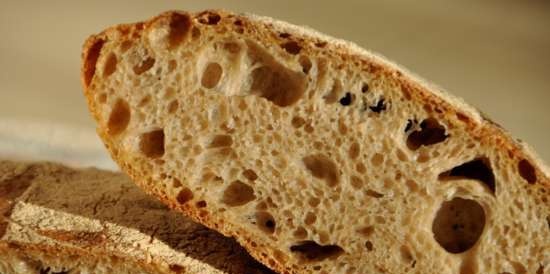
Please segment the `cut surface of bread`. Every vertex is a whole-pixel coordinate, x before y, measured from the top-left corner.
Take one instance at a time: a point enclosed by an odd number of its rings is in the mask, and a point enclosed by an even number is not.
[[[176,274],[191,273],[199,274],[208,273],[274,273],[251,258],[235,241],[190,220],[179,213],[171,211],[164,204],[144,193],[124,175],[95,169],[76,170],[52,163],[22,163],[0,160],[0,274],[16,274],[93,273],[97,274],[172,273]]]
[[[521,141],[516,141],[497,125],[460,100],[420,80],[401,68],[350,43],[269,18],[218,11],[207,11],[197,13],[167,12],[145,22],[115,26],[89,38],[83,49],[82,80],[89,107],[98,125],[98,132],[113,157],[138,185],[170,206],[227,235],[234,236],[255,257],[281,273],[548,273],[550,266],[550,208],[548,197],[550,186],[548,170]]]

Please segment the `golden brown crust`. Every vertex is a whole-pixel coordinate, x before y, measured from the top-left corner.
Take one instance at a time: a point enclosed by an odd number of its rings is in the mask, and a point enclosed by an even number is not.
[[[363,70],[386,76],[403,92],[403,96],[413,101],[421,103],[439,118],[451,121],[455,124],[462,124],[468,131],[472,138],[484,145],[489,144],[507,152],[511,161],[519,162],[525,159],[532,163],[537,181],[544,189],[550,189],[550,180],[543,164],[530,152],[526,150],[521,146],[501,128],[483,116],[474,109],[455,98],[426,83],[395,65],[379,57],[360,49],[355,45],[328,37],[312,31],[276,21],[272,19],[247,15],[238,15],[223,11],[216,10],[190,14],[195,22],[208,22],[210,13],[220,17],[222,24],[227,24],[232,31],[239,32],[242,27],[252,30],[246,33],[253,39],[260,41],[265,44],[282,44],[287,41],[285,37],[292,36],[293,40],[301,43],[303,52],[319,52],[322,48],[322,53],[325,58],[332,58],[355,64]],[[289,266],[266,256],[270,247],[262,246],[247,238],[247,231],[242,231],[210,212],[199,207],[195,204],[186,203],[182,205],[169,198],[161,190],[153,188],[141,178],[145,172],[141,170],[135,170],[127,156],[117,150],[117,146],[105,128],[100,125],[97,130],[114,159],[120,164],[122,169],[138,184],[149,193],[159,198],[170,207],[181,211],[209,227],[218,230],[225,235],[237,237],[240,241],[253,256],[280,273],[297,273],[298,266]],[[144,22],[133,25],[124,25],[109,29],[98,35],[98,37],[107,37],[132,30],[138,32],[151,26],[158,20],[170,17],[174,14],[189,14],[184,12],[170,11]],[[91,111],[98,121],[101,114],[96,109],[86,83],[84,87]],[[91,43],[87,42],[84,48],[84,52],[89,52]],[[233,20],[224,21],[225,17]],[[240,24],[231,24],[238,21]]]

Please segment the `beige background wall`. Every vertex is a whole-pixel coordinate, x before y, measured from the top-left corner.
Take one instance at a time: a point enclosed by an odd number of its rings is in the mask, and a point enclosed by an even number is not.
[[[414,1],[353,1],[349,0],[327,1],[138,1],[22,1],[0,0],[0,119],[14,119],[47,123],[51,121],[90,129],[94,126],[87,113],[79,82],[80,48],[87,35],[99,31],[112,24],[135,21],[149,17],[167,9],[181,9],[196,10],[208,8],[222,8],[271,16],[298,24],[307,25],[334,36],[354,41],[364,47],[378,52],[406,66],[411,70],[462,97],[475,106],[482,109],[500,123],[511,130],[514,135],[529,142],[546,161],[550,162],[550,41],[550,1],[477,0],[444,1],[436,0]]]

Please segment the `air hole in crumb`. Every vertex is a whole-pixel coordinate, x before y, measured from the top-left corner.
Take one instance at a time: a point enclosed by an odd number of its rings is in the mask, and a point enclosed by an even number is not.
[[[169,48],[174,48],[183,42],[189,31],[192,25],[191,18],[186,14],[177,13],[173,13],[170,19],[169,27],[168,42]]]
[[[362,162],[358,162],[356,165],[356,171],[362,174],[364,174],[366,171],[366,167]]]
[[[239,105],[238,103],[238,108],[243,111],[245,111],[246,110],[248,106],[245,100],[240,100]]]
[[[223,48],[230,53],[235,54],[239,53],[241,50],[241,46],[239,43],[235,42],[227,42],[223,44]]]
[[[294,128],[299,128],[305,124],[307,122],[304,119],[298,116],[296,116],[292,118],[291,123]]]
[[[374,227],[372,226],[367,226],[358,230],[358,231],[362,236],[366,237],[370,237],[374,232]]]
[[[367,250],[367,251],[371,252],[369,251],[373,251],[374,248],[372,242],[370,241],[366,241],[365,244],[365,246]]]
[[[385,110],[386,110],[387,106],[386,108],[385,100],[384,99],[380,99],[377,103],[377,104],[373,106],[369,106],[369,109],[374,112],[376,113],[380,113]]]
[[[411,263],[414,259],[414,258],[411,252],[407,246],[403,245],[400,248],[400,252],[402,260],[407,264]]]
[[[417,123],[417,122],[415,119],[414,121],[410,119],[408,119],[407,123],[404,130],[405,132],[409,132],[409,130],[411,130],[413,126],[413,125]]]
[[[305,166],[311,173],[315,177],[326,181],[327,184],[332,187],[336,186],[339,182],[339,173],[338,169],[336,165],[332,160],[321,154],[315,154],[307,156],[302,159]]]
[[[103,72],[103,77],[105,77],[105,78],[109,76],[115,72],[117,64],[117,58],[115,54],[114,53],[110,53],[107,58],[104,65]]]
[[[87,88],[91,82],[95,73],[97,60],[98,60],[101,50],[105,41],[103,39],[99,39],[93,42],[95,43],[91,46],[90,46],[88,51],[87,52],[84,64],[84,82]]]
[[[147,71],[152,68],[155,63],[155,59],[148,57],[148,58],[144,60],[139,64],[135,65],[133,68],[134,73],[138,75],[139,75]]]
[[[231,183],[224,191],[222,199],[222,202],[227,205],[232,207],[236,206],[240,206],[246,204],[255,199],[254,191],[252,187],[240,181],[236,180]]]
[[[520,176],[524,179],[530,184],[534,184],[537,180],[537,178],[536,173],[534,168],[528,160],[524,159],[522,159],[518,164],[518,169]]]
[[[189,188],[185,187],[181,190],[180,190],[176,198],[179,204],[184,204],[191,200],[193,198],[193,194],[191,190]]]
[[[207,202],[203,200],[201,200],[197,202],[196,205],[198,208],[203,208],[207,206]]]
[[[345,96],[340,99],[339,102],[342,106],[347,106],[351,105],[354,99],[354,95],[349,92],[346,92]]]
[[[261,202],[256,205],[256,209],[260,210],[264,210],[268,208],[268,206],[266,202],[264,201]]]
[[[439,175],[439,180],[450,180],[458,178],[464,178],[477,180],[481,182],[494,194],[495,192],[495,178],[491,167],[489,161],[486,157],[481,157],[483,158],[478,158],[460,165],[453,168],[449,171],[444,172]]]
[[[244,173],[242,173],[244,177],[251,181],[255,181],[258,177],[256,173],[252,170],[251,169],[247,169],[242,172]]]
[[[203,72],[201,83],[203,87],[211,89],[212,88],[213,88],[217,85],[221,78],[223,73],[223,70],[220,64],[213,62],[212,62],[208,64]]]
[[[141,136],[139,147],[142,153],[146,156],[150,158],[156,158],[160,157],[164,155],[164,136],[165,138],[164,131],[161,129],[155,130],[150,132],[144,133]]]
[[[217,23],[221,20],[221,16],[218,14],[211,11],[205,11],[198,15],[198,20],[201,24],[214,25],[219,24]]]
[[[363,83],[362,87],[361,88],[361,92],[364,93],[368,92],[369,91],[369,87],[368,83]]]
[[[133,43],[129,40],[127,40],[123,41],[120,45],[120,49],[122,53],[126,52],[127,50],[131,48],[132,44]]]
[[[127,127],[129,123],[131,115],[130,109],[126,101],[122,99],[118,99],[115,103],[109,117],[107,128],[110,135],[117,135],[124,131]]]
[[[470,249],[478,240],[483,230],[485,223],[485,212],[479,203],[473,200],[460,198],[456,197],[449,201],[443,202],[435,217],[432,226],[432,230],[436,241],[447,251],[451,253],[461,253]]]
[[[305,55],[301,55],[299,58],[299,62],[302,68],[302,72],[306,74],[308,74],[311,69],[312,65],[312,63],[310,59],[306,56]]]
[[[279,37],[287,39],[286,38],[292,37],[291,36],[291,34],[284,32],[283,33],[279,33]]]
[[[320,203],[320,199],[315,197],[313,197],[308,200],[308,204],[312,207],[317,207]]]
[[[456,112],[456,115],[457,119],[465,123],[469,123],[470,122],[470,118],[465,114],[460,112]]]
[[[375,198],[382,198],[383,196],[384,195],[380,193],[370,189],[368,189],[365,194],[368,196]]]
[[[341,83],[340,80],[336,79],[335,79],[333,83],[332,87],[330,91],[327,95],[324,96],[325,101],[327,104],[331,104],[336,102],[340,96],[340,95],[342,92],[343,88]]]
[[[275,66],[262,66],[252,71],[251,76],[252,78],[251,93],[256,94],[270,101],[279,106],[285,107],[294,104],[302,97],[305,90],[305,82],[302,76],[279,65]]]
[[[380,166],[384,161],[384,155],[379,153],[376,153],[372,156],[371,161],[372,165],[376,166]]]
[[[300,45],[295,41],[289,41],[282,44],[281,43],[281,47],[285,49],[288,53],[295,55],[299,53],[301,50],[302,49]]]
[[[147,105],[151,101],[151,97],[149,94],[145,96],[139,101],[138,106],[139,107],[143,107]]]
[[[307,262],[311,262],[320,261],[327,259],[332,259],[337,257],[344,253],[343,249],[337,245],[321,245],[313,241],[304,241],[290,247],[290,251],[294,253],[299,255],[300,260]]]
[[[99,103],[106,103],[107,99],[107,95],[106,93],[102,93],[98,95],[98,99]]]
[[[353,142],[350,147],[349,150],[348,155],[351,159],[355,159],[359,156],[360,152],[360,146],[357,142]]]
[[[320,42],[316,42],[315,45],[315,46],[320,48],[324,48],[328,43],[324,41],[318,41]]]
[[[168,106],[168,113],[171,114],[175,113],[177,111],[179,104],[177,100],[173,100]]]
[[[176,264],[170,264],[169,267],[169,269],[173,272],[177,274],[181,274],[185,273],[185,268],[183,266]]]
[[[405,182],[408,188],[413,192],[418,190],[418,185],[415,181],[411,180],[406,180],[406,182]]]
[[[256,213],[256,222],[260,229],[265,232],[271,234],[275,232],[276,224],[275,220],[271,214],[265,211],[259,211],[257,212]]]
[[[306,225],[310,225],[314,223],[316,220],[316,215],[312,212],[308,212],[305,217],[304,222]]]
[[[293,232],[293,236],[298,239],[302,239],[306,238],[308,234],[307,230],[305,230],[305,228],[301,227],[295,228],[297,229]]]
[[[541,264],[543,263],[539,264],[539,268],[537,269],[536,274],[544,274],[544,266]]]
[[[417,130],[410,133],[407,138],[407,145],[411,150],[415,150],[422,146],[427,146],[436,144],[444,141],[450,136],[446,134],[445,128],[436,120],[432,118],[427,118],[421,122],[420,126],[420,130]]]
[[[172,59],[172,60],[169,61],[168,66],[168,72],[173,72],[177,67],[177,61]]]
[[[310,124],[306,124],[304,128],[305,132],[310,133],[312,133],[314,131],[314,127]]]
[[[350,184],[356,189],[360,189],[363,185],[363,181],[358,177],[354,175],[353,174],[350,178]]]
[[[231,146],[233,143],[232,137],[229,135],[215,135],[209,145],[210,148],[225,147]]]
[[[165,93],[163,97],[165,98],[163,99],[168,99],[172,98],[176,94],[176,90],[175,89],[171,87],[167,87],[165,91]]]
[[[174,178],[173,180],[173,184],[171,185],[175,188],[178,188],[182,186],[181,181],[177,180],[179,179]]]

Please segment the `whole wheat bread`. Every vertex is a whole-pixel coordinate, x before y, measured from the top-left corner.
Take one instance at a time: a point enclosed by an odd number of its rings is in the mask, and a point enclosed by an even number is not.
[[[82,81],[90,109],[98,124],[98,132],[115,160],[143,189],[198,221],[238,240],[253,256],[282,273],[548,273],[550,269],[550,240],[549,171],[522,142],[515,140],[475,109],[388,61],[353,44],[326,36],[304,27],[299,27],[264,17],[219,11],[207,11],[199,13],[167,12],[142,23],[115,26],[89,38],[83,49]]]
[[[191,221],[179,213],[171,211],[163,204],[144,193],[124,175],[95,169],[76,170],[52,163],[21,163],[0,161],[0,274],[92,273],[96,274],[115,273],[193,273],[197,274],[210,273],[273,273],[252,259],[235,241]]]

